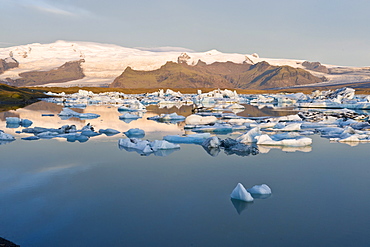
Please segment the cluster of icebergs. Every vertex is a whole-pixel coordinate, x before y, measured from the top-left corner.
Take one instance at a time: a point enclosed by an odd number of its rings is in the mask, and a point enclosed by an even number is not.
[[[267,152],[272,148],[279,148],[285,151],[310,151],[312,142],[310,135],[318,134],[322,137],[334,141],[355,144],[362,142],[370,142],[369,114],[356,112],[352,109],[341,109],[350,104],[355,108],[362,107],[370,102],[370,96],[357,96],[352,88],[343,88],[335,91],[315,91],[310,96],[301,93],[289,94],[240,95],[230,90],[214,90],[205,94],[198,90],[197,94],[184,94],[170,90],[141,94],[127,94],[112,92],[95,94],[89,91],[81,90],[76,94],[54,93],[47,93],[56,98],[47,98],[46,101],[59,103],[65,106],[58,115],[63,119],[74,117],[85,119],[99,118],[99,114],[89,113],[78,113],[67,106],[81,107],[91,104],[111,104],[117,106],[117,110],[123,114],[118,118],[127,122],[133,121],[144,116],[148,105],[166,106],[193,105],[193,114],[186,116],[178,115],[177,113],[161,114],[147,119],[160,122],[173,123],[183,122],[184,135],[165,135],[162,140],[153,141],[141,140],[145,135],[142,130],[134,129],[124,132],[128,138],[119,141],[119,147],[126,150],[135,151],[142,155],[154,154],[163,155],[170,152],[162,150],[175,150],[179,148],[181,143],[201,145],[210,155],[217,156],[222,149],[228,155],[233,154],[244,156]],[[86,141],[91,137],[103,134],[110,136],[121,132],[111,129],[94,131],[90,124],[79,130],[72,126],[65,125],[57,129],[39,128],[41,127],[28,128],[33,122],[29,120],[10,117],[6,119],[8,128],[24,127],[22,133],[31,133],[35,135],[24,139],[33,140],[41,138],[65,138],[69,141]],[[329,108],[333,106],[340,109],[303,109],[297,114],[275,117],[245,117],[237,115],[237,111],[229,112],[230,109],[243,110],[246,104],[274,104],[284,104],[290,106],[303,107],[307,104],[322,104],[322,107]],[[221,139],[220,136],[228,134],[226,138]]]

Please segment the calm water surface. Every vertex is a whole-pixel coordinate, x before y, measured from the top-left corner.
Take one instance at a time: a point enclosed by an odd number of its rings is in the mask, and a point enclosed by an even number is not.
[[[23,128],[11,129],[5,128],[5,116],[18,116],[34,121],[33,126],[57,128],[65,124],[76,124],[79,129],[89,121],[96,129],[113,128],[123,132],[133,127],[146,130],[146,139],[152,140],[159,139],[168,134],[183,134],[183,124],[167,124],[150,121],[145,118],[160,113],[172,113],[174,109],[151,109],[144,118],[128,124],[118,119],[119,113],[115,107],[99,106],[90,106],[84,111],[101,114],[100,118],[86,121],[77,119],[62,120],[58,117],[41,117],[42,113],[59,113],[62,107],[47,103],[40,102],[25,108],[0,114],[0,129],[15,136],[17,141],[0,146],[0,236],[23,246],[252,246],[370,246],[370,199],[367,192],[370,186],[369,144],[361,144],[352,147],[345,144],[333,143],[314,135],[312,147],[300,150],[282,149],[261,149],[259,154],[246,156],[228,155],[222,151],[215,157],[209,155],[201,146],[181,143],[181,148],[164,157],[151,155],[145,156],[118,149],[118,139],[125,137],[122,133],[108,138],[104,135],[92,138],[84,143],[71,143],[61,139],[26,141],[19,139],[30,135],[14,133]],[[247,187],[257,184],[267,183],[274,193],[268,198],[255,199],[253,203],[232,202],[229,195],[239,181]],[[190,108],[181,108],[178,113],[184,115],[190,114]]]

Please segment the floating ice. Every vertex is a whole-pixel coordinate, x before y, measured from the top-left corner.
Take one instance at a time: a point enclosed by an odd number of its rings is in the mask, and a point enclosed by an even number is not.
[[[253,143],[257,142],[257,141],[256,137],[261,135],[262,134],[259,127],[256,127],[248,131],[244,134],[238,137],[236,140],[237,141],[241,143],[247,144],[249,143]]]
[[[5,133],[1,130],[0,131],[0,141],[14,141],[15,139],[15,137],[9,134]]]
[[[135,137],[138,138],[143,138],[145,135],[145,131],[141,129],[137,128],[132,128],[134,129],[130,129],[127,131],[123,133],[129,138]]]
[[[204,125],[214,123],[218,120],[217,119],[215,116],[202,116],[194,114],[193,115],[189,115],[185,120],[185,124],[190,125]]]
[[[75,117],[79,118],[92,119],[100,117],[100,115],[92,113],[78,113],[68,108],[63,108],[61,112],[57,115],[59,116],[63,119],[68,119],[70,117]]]
[[[268,185],[264,184],[260,185],[255,185],[251,188],[247,189],[248,192],[252,194],[256,194],[265,195],[270,194],[272,193],[270,187]]]
[[[32,125],[34,123],[30,120],[26,119],[21,119],[17,117],[6,117],[6,123],[8,128],[18,128],[20,126],[24,127],[28,127]]]
[[[287,135],[282,134],[278,134],[270,136],[265,134],[262,135],[257,137],[257,144],[260,145],[266,145],[285,146],[298,147],[310,145],[312,144],[312,139],[310,138],[297,135],[294,135],[290,133],[285,134]]]
[[[153,151],[161,150],[174,149],[180,148],[180,145],[171,143],[165,140],[155,140],[152,142],[150,142],[150,147],[151,147]]]
[[[250,193],[247,191],[241,183],[238,183],[237,185],[232,192],[230,196],[230,197],[234,199],[243,201],[248,202],[252,202],[254,200]]]
[[[117,134],[120,133],[120,132],[114,129],[113,129],[107,128],[109,129],[101,129],[100,128],[99,133],[104,134],[108,136],[112,136]]]
[[[177,115],[177,113],[173,113],[169,114],[163,114],[147,118],[149,119],[147,120],[153,120],[163,122],[175,122],[184,121],[185,119],[185,117],[180,115]]]
[[[156,140],[152,142],[151,142],[147,140],[141,140],[137,138],[127,138],[125,139],[119,139],[119,140],[118,144],[120,148],[123,148],[127,150],[127,151],[134,150],[140,154],[143,155],[148,155],[152,153],[153,153],[158,156],[165,156],[169,154],[160,151],[167,150],[179,149],[181,147],[177,144],[173,144],[164,140]]]
[[[188,143],[201,144],[205,141],[204,140],[210,137],[210,133],[200,133],[196,134],[192,134],[184,136],[174,135],[168,135],[163,137],[164,140],[175,143]]]
[[[37,136],[31,136],[22,138],[20,139],[24,140],[38,140],[41,138]]]
[[[119,115],[119,119],[134,119],[132,120],[137,119],[141,118],[137,115],[128,113],[126,113],[124,114],[120,116]]]
[[[212,136],[214,137],[210,137],[203,141],[202,146],[208,148],[218,148],[221,144],[220,139],[216,136]]]

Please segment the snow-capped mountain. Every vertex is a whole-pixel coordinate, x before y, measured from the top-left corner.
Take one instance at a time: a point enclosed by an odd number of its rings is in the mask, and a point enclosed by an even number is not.
[[[256,54],[247,54],[223,53],[216,50],[212,50],[205,52],[195,52],[187,49],[175,48],[177,49],[165,48],[150,49],[144,48],[127,48],[116,45],[95,43],[91,42],[79,42],[58,41],[48,44],[42,44],[36,43],[5,48],[0,48],[0,59],[5,59],[12,56],[19,63],[19,67],[10,69],[0,75],[0,81],[5,81],[6,78],[17,79],[22,72],[37,71],[48,71],[59,67],[67,62],[83,60],[81,64],[85,77],[81,79],[60,83],[45,84],[48,86],[99,86],[111,84],[128,66],[135,70],[143,70],[148,71],[158,69],[168,61],[177,62],[185,62],[190,65],[194,65],[200,60],[207,64],[211,64],[215,62],[225,62],[230,61],[236,63],[246,63],[255,64],[262,61],[265,61],[272,65],[278,66],[287,65],[296,68],[302,68],[307,70],[307,66],[302,65],[305,60],[283,59],[275,59],[261,58]],[[309,71],[314,75],[320,77],[325,76],[328,80],[327,83],[370,81],[370,72],[368,68],[344,68],[331,65],[322,65],[333,70],[337,73],[325,73],[312,70],[311,66]],[[342,73],[344,69],[346,73]]]

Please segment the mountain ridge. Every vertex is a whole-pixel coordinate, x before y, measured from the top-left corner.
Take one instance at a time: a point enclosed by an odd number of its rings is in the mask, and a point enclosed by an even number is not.
[[[221,88],[244,89],[265,89],[278,87],[302,85],[316,83],[324,81],[324,78],[319,78],[302,69],[299,69],[288,66],[272,66],[266,62],[261,62],[253,65],[245,63],[241,64],[237,64],[230,62],[223,63],[217,62],[209,65],[199,60],[196,65],[191,66],[184,62],[180,63],[168,62],[159,69],[151,71],[144,71],[134,70],[128,66],[125,71],[112,82],[109,87],[128,88],[156,88],[160,87],[185,88],[212,88],[217,87]]]

